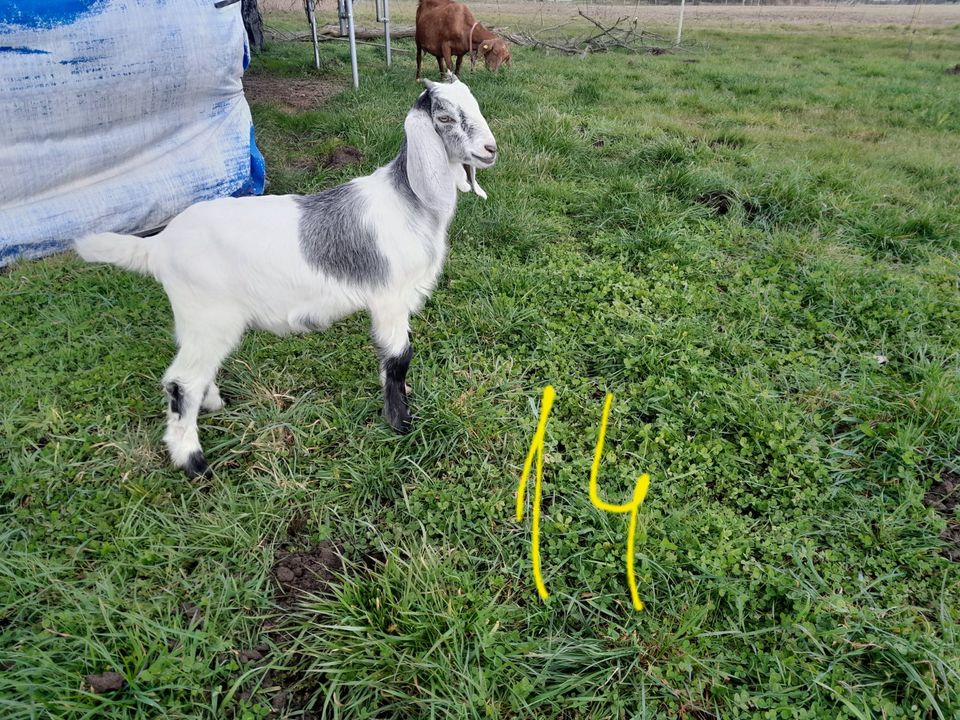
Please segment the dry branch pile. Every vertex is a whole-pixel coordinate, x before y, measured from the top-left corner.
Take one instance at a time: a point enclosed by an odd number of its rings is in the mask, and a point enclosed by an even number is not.
[[[617,49],[636,54],[664,54],[679,49],[664,37],[638,27],[638,18],[620,17],[612,25],[606,26],[578,10],[579,16],[595,26],[589,34],[564,38],[564,34],[555,32],[565,29],[579,21],[575,18],[561,24],[533,32],[510,32],[503,30],[497,30],[498,34],[515,44],[548,50],[554,50],[565,54],[584,55]],[[552,32],[552,36],[545,38],[544,34]]]

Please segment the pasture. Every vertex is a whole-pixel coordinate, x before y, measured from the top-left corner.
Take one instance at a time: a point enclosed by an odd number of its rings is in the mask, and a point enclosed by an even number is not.
[[[397,436],[385,426],[366,317],[355,317],[322,334],[283,338],[251,332],[220,375],[226,410],[200,419],[214,480],[192,482],[168,465],[161,442],[164,413],[159,380],[174,351],[166,297],[152,280],[64,256],[9,267],[0,274],[0,461],[3,501],[0,528],[0,714],[5,718],[733,718],[955,718],[960,711],[960,490],[960,76],[944,72],[960,61],[960,25],[930,28],[720,27],[699,30],[693,49],[669,55],[563,58],[518,48],[508,73],[464,72],[502,148],[499,164],[478,174],[490,200],[461,194],[445,275],[413,327],[412,404],[419,421],[411,435]],[[409,41],[384,71],[376,47],[361,46],[362,88],[335,93],[350,82],[346,45],[323,44],[324,86],[317,90],[309,43],[274,43],[252,62],[253,114],[272,193],[318,191],[385,164],[400,147],[403,117],[417,95]],[[538,600],[530,567],[530,522],[513,520],[517,478],[536,426],[541,389],[549,383],[558,393],[547,429],[541,546],[548,601]],[[643,613],[632,610],[623,565],[628,519],[592,508],[587,482],[605,392],[615,395],[600,474],[601,493],[610,502],[626,502],[640,472],[651,473],[651,488],[639,515],[636,568]],[[123,675],[123,688],[96,694],[86,676],[111,671]],[[282,98],[284,85],[318,93],[323,105]]]

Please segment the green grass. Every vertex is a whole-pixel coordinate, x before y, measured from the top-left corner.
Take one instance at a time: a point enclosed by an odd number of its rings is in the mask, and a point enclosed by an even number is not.
[[[191,483],[169,467],[161,448],[163,410],[158,381],[173,352],[168,304],[154,281],[64,256],[15,266],[0,275],[0,448],[4,515],[0,530],[0,711],[3,718],[265,717],[281,684],[321,717],[392,718],[954,718],[960,710],[960,571],[939,553],[943,522],[921,499],[944,469],[960,470],[960,78],[943,74],[960,50],[958,29],[898,32],[705,33],[697,52],[658,57],[556,58],[517,49],[511,72],[467,75],[502,149],[502,162],[480,176],[490,200],[461,195],[445,276],[414,327],[414,433],[396,437],[381,421],[376,361],[362,316],[322,334],[288,339],[252,332],[220,375],[228,409],[201,421],[201,437],[218,475],[208,483]],[[416,94],[409,55],[385,73],[373,48],[361,52],[362,85],[314,112],[293,114],[268,104],[253,108],[273,192],[317,191],[390,160],[399,146],[403,116]],[[517,476],[536,424],[539,393],[548,382],[559,394],[547,431],[542,547],[549,602],[538,601],[530,568],[530,527],[512,519]],[[273,619],[271,565],[276,552],[333,539],[348,562],[331,593]],[[601,474],[603,497],[625,503],[640,472],[652,474],[651,491],[640,513],[637,570],[644,613],[631,610],[623,563],[627,519],[591,508],[587,480],[605,391],[616,393]],[[310,45],[275,45],[253,63],[259,72],[308,73]],[[364,151],[363,166],[328,171],[306,162],[342,142]],[[113,668],[128,678],[124,691],[94,696],[83,677]],[[348,77],[345,47],[324,45],[329,71]],[[265,642],[271,648],[263,664],[244,664],[237,653]],[[708,193],[727,199],[725,215],[697,200]],[[188,601],[201,609],[199,625],[180,609]]]

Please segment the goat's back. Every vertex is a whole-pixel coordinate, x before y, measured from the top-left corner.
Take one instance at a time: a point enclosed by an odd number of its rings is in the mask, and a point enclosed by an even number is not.
[[[443,0],[432,6],[422,6],[417,10],[416,31],[416,43],[431,53],[438,56],[442,53],[442,43],[450,43],[453,54],[458,55],[468,52],[470,30],[476,21],[471,11],[465,5],[447,0]]]
[[[294,196],[263,195],[258,197],[223,198],[195,204],[174,218],[164,230],[152,239],[151,261],[155,276],[166,286],[170,283],[187,285],[208,290],[235,291],[240,288],[268,283],[287,272],[295,272],[304,265],[299,245],[299,211]]]

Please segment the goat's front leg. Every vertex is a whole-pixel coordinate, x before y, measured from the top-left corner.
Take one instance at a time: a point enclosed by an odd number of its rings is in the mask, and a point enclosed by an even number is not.
[[[384,416],[390,426],[399,433],[408,433],[412,426],[412,416],[409,409],[406,377],[413,353],[409,337],[409,313],[405,308],[399,309],[395,306],[371,308],[372,332],[380,353],[380,374],[384,397]]]
[[[421,74],[421,66],[423,51],[422,47],[418,42],[416,45],[416,72],[415,79],[419,81]]]
[[[462,54],[457,57],[456,65],[454,72],[457,76],[459,76],[464,55]]]

